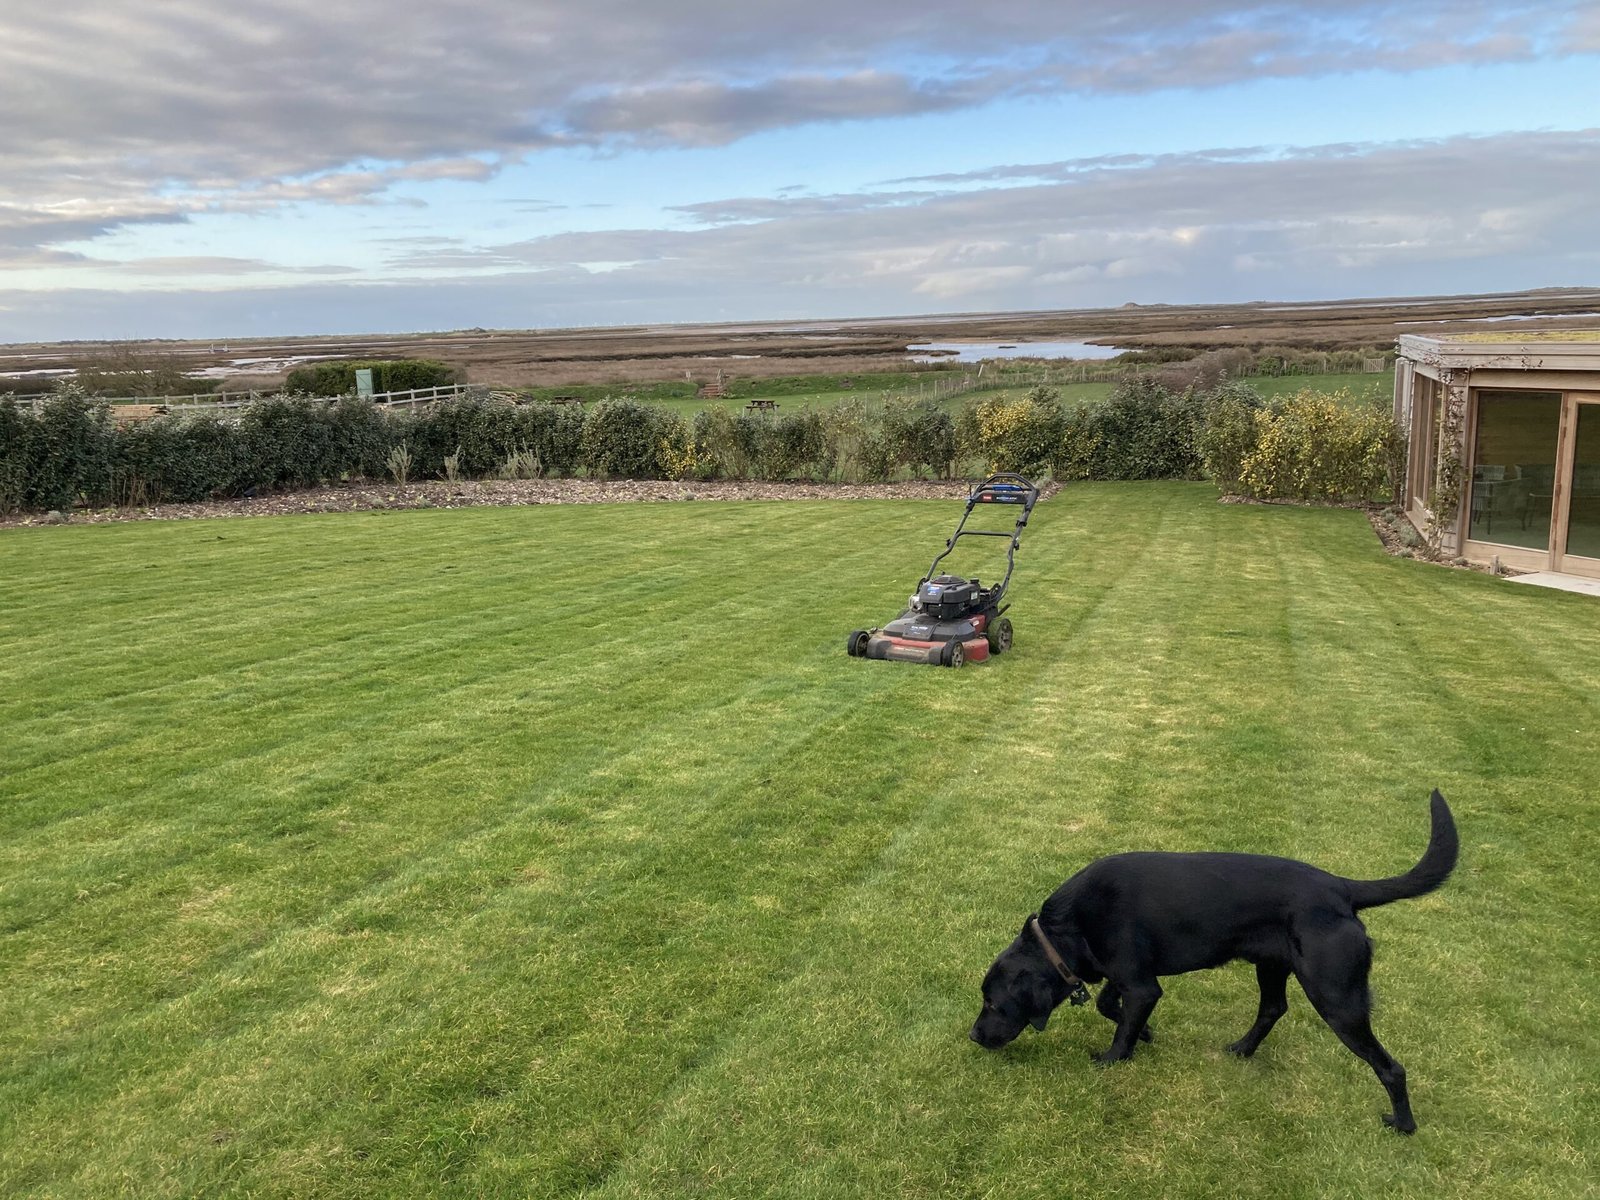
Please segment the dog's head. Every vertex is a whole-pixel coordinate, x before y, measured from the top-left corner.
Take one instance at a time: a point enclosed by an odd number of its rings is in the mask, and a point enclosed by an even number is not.
[[[1013,1041],[1030,1023],[1036,1030],[1044,1031],[1051,1013],[1071,994],[1072,988],[1046,957],[1036,937],[1026,923],[1021,932],[991,965],[982,982],[983,1006],[969,1034],[972,1041],[987,1049],[998,1049]],[[1087,964],[1081,967],[1071,961],[1079,955],[1069,955],[1068,960],[1081,977],[1088,968]],[[1103,976],[1091,973],[1086,980],[1093,983]]]

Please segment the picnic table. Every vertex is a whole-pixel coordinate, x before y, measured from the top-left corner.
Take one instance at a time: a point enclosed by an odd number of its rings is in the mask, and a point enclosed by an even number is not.
[[[748,402],[746,406],[747,410],[752,411],[775,411],[778,407],[778,402],[770,399],[755,399]]]

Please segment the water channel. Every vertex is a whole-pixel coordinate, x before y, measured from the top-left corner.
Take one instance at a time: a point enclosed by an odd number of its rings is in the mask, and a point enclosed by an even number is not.
[[[1010,343],[951,341],[918,343],[907,346],[911,361],[926,363],[941,362],[972,363],[990,359],[1009,359],[1032,358],[1106,360],[1125,352],[1122,348],[1077,341],[1038,341]]]

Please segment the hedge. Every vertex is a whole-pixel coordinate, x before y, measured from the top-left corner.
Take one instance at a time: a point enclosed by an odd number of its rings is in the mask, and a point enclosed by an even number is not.
[[[457,371],[446,363],[431,360],[400,359],[396,360],[344,360],[310,364],[292,369],[286,377],[285,391],[313,396],[332,397],[356,393],[356,370],[371,369],[374,391],[379,393],[443,387],[457,382]]]
[[[1119,385],[1109,398],[1100,404],[1080,406],[1065,415],[1061,439],[1052,463],[1055,475],[1060,479],[1139,480],[1200,478],[1202,466],[1199,446],[1203,425],[1204,402],[1191,390],[1175,393],[1142,376]]]
[[[1369,501],[1392,496],[1403,468],[1405,448],[1391,413],[1385,405],[1356,403],[1343,391],[1329,394],[1305,390],[1255,412],[1253,418],[1253,445],[1245,445],[1239,467],[1239,489],[1244,496],[1331,501]]]
[[[575,475],[637,479],[883,480],[928,474],[952,478],[960,466],[1068,479],[1212,478],[1225,490],[1252,496],[1364,501],[1381,497],[1397,477],[1404,449],[1387,408],[1308,391],[1268,404],[1243,383],[1175,393],[1146,377],[1124,383],[1103,403],[1065,409],[1054,389],[1037,388],[1020,398],[997,394],[970,400],[955,418],[934,403],[850,398],[828,408],[779,414],[708,408],[687,421],[675,412],[628,397],[608,398],[591,408],[470,396],[441,402],[421,412],[395,413],[348,395],[333,402],[289,394],[256,401],[233,423],[210,414],[159,417],[117,428],[106,405],[63,383],[36,415],[0,399],[0,511],[191,501],[364,478],[471,478]]]
[[[0,404],[0,510],[69,508],[79,496],[109,497],[112,477],[113,436],[105,404],[91,400],[79,386],[61,386],[45,403],[37,417],[23,412],[9,399]]]

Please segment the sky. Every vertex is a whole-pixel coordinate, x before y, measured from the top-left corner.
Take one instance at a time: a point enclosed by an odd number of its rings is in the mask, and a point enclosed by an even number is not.
[[[583,0],[250,0],[0,0],[0,342],[343,333],[788,319],[1498,291],[1600,284],[1600,3],[1549,2],[1133,0],[1009,0],[1002,5],[926,0]]]

